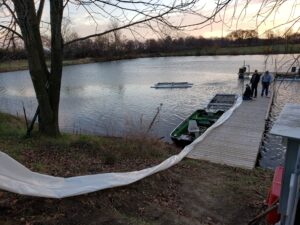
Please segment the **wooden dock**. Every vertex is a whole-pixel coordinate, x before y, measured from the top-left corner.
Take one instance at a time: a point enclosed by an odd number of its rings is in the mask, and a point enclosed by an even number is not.
[[[230,166],[248,169],[252,169],[255,167],[265,127],[265,121],[268,116],[273,96],[273,92],[269,95],[272,97],[260,97],[260,90],[258,90],[258,97],[251,101],[243,101],[239,108],[237,108],[226,122],[212,131],[203,141],[197,144],[187,157],[189,158],[205,160],[216,163],[229,165]]]

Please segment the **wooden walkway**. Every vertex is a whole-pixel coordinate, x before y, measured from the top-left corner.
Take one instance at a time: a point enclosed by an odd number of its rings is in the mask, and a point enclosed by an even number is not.
[[[226,122],[212,131],[203,141],[197,144],[187,157],[189,158],[205,160],[216,163],[229,165],[230,166],[248,169],[253,169],[256,163],[259,150],[265,128],[265,121],[268,115],[273,95],[271,92],[270,98],[258,96],[255,100],[249,101],[243,101],[239,108],[237,108]],[[260,95],[260,90],[257,91]]]

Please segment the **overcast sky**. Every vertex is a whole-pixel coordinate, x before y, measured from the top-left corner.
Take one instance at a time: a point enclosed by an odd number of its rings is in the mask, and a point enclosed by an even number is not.
[[[208,24],[205,27],[201,26],[190,28],[185,31],[175,33],[180,36],[189,35],[209,37],[221,37],[236,29],[257,29],[257,24],[261,24],[257,30],[261,37],[267,29],[274,28],[275,32],[281,31],[282,32],[287,29],[287,26],[280,26],[288,21],[293,21],[296,17],[300,16],[299,5],[299,1],[287,0],[276,12],[269,16],[267,20],[261,23],[272,5],[265,5],[261,7],[261,0],[252,0],[249,5],[245,8],[245,0],[236,0],[229,5],[226,10],[223,10],[216,19],[214,23]],[[111,27],[111,19],[109,15],[110,14],[114,15],[120,19],[119,26],[126,18],[131,19],[135,17],[133,21],[144,18],[141,16],[134,17],[137,15],[131,12],[126,12],[125,14],[120,10],[110,6],[98,5],[101,7],[91,6],[86,6],[93,17],[89,14],[85,8],[70,4],[64,11],[64,16],[70,18],[71,24],[71,28],[81,36],[85,36],[97,32],[103,31]],[[176,24],[188,24],[201,22],[202,20],[199,16],[195,16],[179,13],[169,16],[169,20]],[[215,1],[210,0],[202,1],[201,4],[195,5],[193,9],[205,15],[210,15],[213,11],[215,7]],[[136,37],[141,36],[145,38],[150,38],[158,36],[144,27],[140,26],[135,28],[136,34],[135,32]],[[47,3],[42,17],[45,21],[49,21],[49,6]],[[299,27],[298,23],[294,24],[291,22],[288,27],[293,26],[293,32],[298,31]],[[121,32],[128,38],[132,37],[132,33],[127,30]],[[260,8],[262,8],[262,12],[266,13],[257,18],[257,13]],[[140,10],[146,9],[139,5],[136,8]],[[164,27],[162,30],[168,33],[170,31]],[[162,3],[167,4],[172,0],[167,0]],[[114,2],[113,0],[109,2]]]

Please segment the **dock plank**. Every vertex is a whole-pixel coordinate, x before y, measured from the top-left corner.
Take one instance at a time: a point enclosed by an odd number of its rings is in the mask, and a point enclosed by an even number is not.
[[[225,164],[230,166],[248,169],[253,169],[255,166],[265,126],[265,120],[269,111],[270,103],[272,99],[272,94],[270,98],[257,96],[258,97],[251,101],[243,101],[240,107],[234,111],[231,117],[223,124],[215,129],[201,142],[197,144],[187,157],[195,159],[207,160],[216,163]]]

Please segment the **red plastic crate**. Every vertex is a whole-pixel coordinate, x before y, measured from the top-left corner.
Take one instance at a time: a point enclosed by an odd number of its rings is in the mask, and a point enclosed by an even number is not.
[[[266,202],[266,203],[268,206],[269,207],[276,201],[280,198],[280,193],[281,189],[282,179],[284,168],[281,166],[277,166],[279,167],[276,167],[274,174],[271,188],[270,188]],[[279,221],[280,219],[280,215],[277,211],[277,209],[274,209],[266,215],[266,220],[268,224],[273,225]]]

